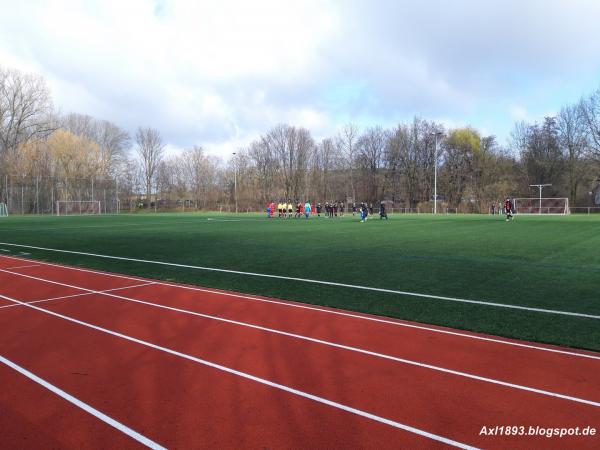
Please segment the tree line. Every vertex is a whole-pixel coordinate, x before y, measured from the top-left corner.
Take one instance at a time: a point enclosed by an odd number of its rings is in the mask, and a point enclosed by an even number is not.
[[[236,200],[242,210],[262,208],[269,201],[351,201],[372,203],[385,200],[399,207],[430,209],[434,194],[434,170],[437,166],[437,199],[447,207],[466,212],[487,212],[490,205],[507,196],[536,196],[529,184],[552,184],[544,195],[569,197],[571,205],[589,206],[600,202],[600,89],[572,104],[564,106],[557,114],[538,123],[517,122],[506,146],[470,127],[447,129],[441,124],[418,117],[389,129],[378,126],[361,129],[352,123],[344,126],[334,135],[317,141],[308,129],[287,124],[276,125],[227,160],[208,154],[200,144],[174,155],[165,155],[165,143],[159,130],[141,126],[132,135],[112,122],[77,113],[59,114],[53,106],[50,90],[42,77],[0,67],[0,200],[16,211],[27,213],[51,213],[57,200],[96,200],[104,202],[104,209],[163,208],[202,209],[231,208]]]

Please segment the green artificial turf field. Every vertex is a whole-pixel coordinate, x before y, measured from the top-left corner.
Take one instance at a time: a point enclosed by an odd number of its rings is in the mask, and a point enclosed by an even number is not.
[[[579,313],[600,316],[600,217],[578,216],[517,217],[513,223],[506,223],[501,216],[465,216],[397,215],[384,222],[376,218],[363,223],[349,215],[340,219],[268,219],[260,215],[222,215],[215,213],[196,214],[151,214],[73,217],[0,217],[0,242],[20,244],[241,271],[327,281],[473,300]],[[29,257],[128,274],[195,284],[305,302],[536,341],[600,350],[600,319],[580,317],[465,303],[286,280],[114,260],[0,245],[9,254],[30,253]]]

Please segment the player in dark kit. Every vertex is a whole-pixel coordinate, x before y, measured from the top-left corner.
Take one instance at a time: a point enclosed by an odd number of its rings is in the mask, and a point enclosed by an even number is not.
[[[504,203],[504,209],[506,216],[506,220],[508,223],[509,219],[511,222],[513,219],[513,214],[514,210],[512,200],[511,202],[510,198],[506,198],[505,202]]]
[[[382,201],[380,204],[379,210],[380,220],[384,218],[387,220],[388,220],[388,218],[385,207],[385,205]]]

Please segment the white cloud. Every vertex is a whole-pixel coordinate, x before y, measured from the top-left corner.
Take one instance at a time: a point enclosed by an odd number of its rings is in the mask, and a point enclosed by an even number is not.
[[[2,64],[42,73],[51,85],[56,105],[66,112],[75,111],[111,120],[131,131],[140,125],[158,128],[174,149],[200,144],[214,152],[230,153],[276,124],[285,122],[309,128],[318,139],[334,132],[345,120],[367,125],[377,122],[386,125],[418,115],[428,118],[443,117],[446,124],[463,124],[474,118],[473,126],[507,129],[507,121],[529,118],[528,111],[558,110],[564,100],[555,93],[580,82],[580,95],[596,87],[583,84],[582,79],[596,79],[600,71],[600,32],[596,22],[600,14],[598,1],[488,0],[425,1],[305,0],[300,2],[227,0],[218,1],[180,0],[75,1],[65,0],[19,2],[0,0],[0,58]],[[490,105],[498,105],[493,115]]]
[[[516,121],[525,121],[529,120],[529,115],[527,110],[524,106],[520,105],[514,105],[510,107],[510,117]]]

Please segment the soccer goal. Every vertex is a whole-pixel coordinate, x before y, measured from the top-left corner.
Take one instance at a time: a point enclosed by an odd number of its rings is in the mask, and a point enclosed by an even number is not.
[[[56,216],[71,215],[86,215],[101,214],[101,201],[56,201]]]
[[[8,217],[8,209],[6,203],[0,203],[0,217]]]
[[[568,198],[514,198],[513,205],[515,214],[520,214],[524,215],[528,214],[547,215],[565,215],[569,214],[569,205]]]

